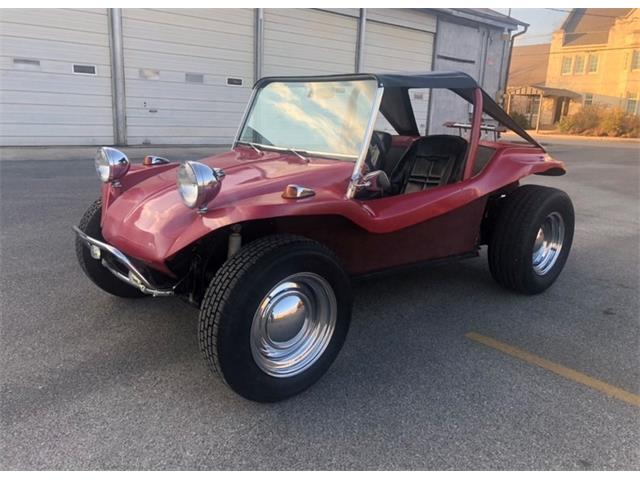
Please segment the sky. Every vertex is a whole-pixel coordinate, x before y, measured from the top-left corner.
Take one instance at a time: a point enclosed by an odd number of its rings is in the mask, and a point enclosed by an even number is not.
[[[544,43],[550,42],[552,32],[560,27],[568,13],[541,8],[513,8],[511,11],[511,16],[526,23],[530,24],[529,31],[516,39],[516,45],[524,45]],[[503,14],[508,14],[508,8],[493,8]],[[568,8],[562,10],[569,10]]]

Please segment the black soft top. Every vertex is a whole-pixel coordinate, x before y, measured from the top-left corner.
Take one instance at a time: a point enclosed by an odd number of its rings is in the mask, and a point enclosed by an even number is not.
[[[380,86],[384,87],[384,93],[380,108],[381,113],[399,134],[417,136],[419,132],[408,91],[412,89],[431,88],[440,88],[449,89],[470,103],[474,102],[474,90],[480,86],[471,76],[462,72],[452,71],[435,71],[422,73],[408,73],[356,74],[290,77],[266,77],[256,81],[256,87],[261,87],[268,83],[279,81],[341,81],[375,79]],[[534,139],[507,114],[483,89],[483,112],[532,144],[542,148],[538,142]]]

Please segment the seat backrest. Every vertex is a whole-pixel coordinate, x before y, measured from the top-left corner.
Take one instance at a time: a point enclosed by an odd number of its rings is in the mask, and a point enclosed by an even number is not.
[[[413,143],[396,165],[391,175],[392,193],[411,193],[433,187],[456,182],[461,178],[468,143],[464,138],[452,135],[434,135],[420,138]]]
[[[373,130],[372,136],[377,137],[377,142],[372,140],[371,145],[372,147],[367,154],[367,162],[373,170],[381,169],[385,158],[391,147],[392,141],[392,135],[388,132]]]

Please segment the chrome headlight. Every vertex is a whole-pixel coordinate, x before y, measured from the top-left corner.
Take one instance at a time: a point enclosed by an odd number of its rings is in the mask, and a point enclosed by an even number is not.
[[[185,204],[190,208],[197,208],[201,211],[206,211],[207,204],[219,193],[221,186],[221,181],[224,176],[224,172],[219,169],[213,169],[206,165],[199,162],[191,161],[187,161],[178,167],[177,178],[177,188]]]
[[[126,155],[122,152],[114,148],[108,147],[100,147],[97,151],[95,158],[95,168],[101,181],[107,183],[118,179],[124,176],[127,172],[130,166],[130,163]]]

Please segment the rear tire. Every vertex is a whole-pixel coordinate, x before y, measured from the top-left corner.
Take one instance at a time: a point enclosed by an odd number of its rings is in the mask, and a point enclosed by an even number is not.
[[[286,235],[273,235],[249,243],[220,267],[207,290],[202,303],[199,321],[199,342],[208,364],[235,392],[248,399],[260,402],[272,402],[281,400],[301,392],[316,382],[328,369],[343,345],[350,323],[352,302],[350,280],[333,253],[321,244],[302,237]]]
[[[117,278],[102,265],[100,260],[97,260],[92,257],[88,246],[77,237],[75,243],[76,255],[80,266],[87,277],[99,288],[112,295],[125,298],[139,298],[146,295],[136,288],[125,283]],[[101,198],[92,203],[83,216],[79,223],[78,228],[89,236],[104,242],[101,232],[100,219],[101,221]]]
[[[574,211],[572,203],[567,194],[561,190],[535,185],[526,185],[518,188],[501,200],[489,242],[488,258],[491,274],[498,283],[508,289],[527,294],[539,294],[552,285],[562,270],[569,254],[574,234]]]

